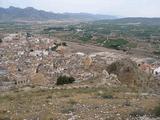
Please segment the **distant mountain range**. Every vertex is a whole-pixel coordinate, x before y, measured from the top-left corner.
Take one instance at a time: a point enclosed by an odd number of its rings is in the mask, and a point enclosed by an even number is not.
[[[38,10],[34,8],[30,7],[25,8],[23,9],[11,6],[12,7],[6,8],[0,8],[0,21],[37,21],[54,20],[69,20],[71,19],[87,21],[94,20],[112,19],[116,19],[117,18],[116,16],[106,15],[93,14],[83,13],[59,13],[47,12],[42,10]]]
[[[117,24],[132,25],[141,25],[139,24],[144,25],[156,25],[160,26],[160,18],[150,18],[136,17],[128,17],[130,18],[125,18],[110,20],[100,20],[95,22],[100,23],[104,23]]]

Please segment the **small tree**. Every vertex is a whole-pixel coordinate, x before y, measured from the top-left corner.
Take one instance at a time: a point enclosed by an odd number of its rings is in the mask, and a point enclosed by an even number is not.
[[[58,77],[56,84],[57,85],[61,85],[73,83],[75,80],[73,77],[69,77],[64,75],[65,76],[62,76]]]

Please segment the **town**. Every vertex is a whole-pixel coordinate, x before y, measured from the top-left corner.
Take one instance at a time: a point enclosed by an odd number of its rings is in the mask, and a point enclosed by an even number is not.
[[[8,8],[0,8],[0,120],[160,120],[160,33],[160,18],[129,17],[123,18],[117,16],[83,13],[54,13],[36,9],[31,7],[21,8],[11,6]]]
[[[19,32],[19,33],[6,34],[1,43],[0,44],[1,51],[0,68],[0,91],[3,92],[13,90],[30,89],[31,91],[35,88],[38,89],[61,90],[84,89],[100,89],[101,87],[110,88],[116,88],[125,85],[132,89],[136,87],[136,90],[143,92],[149,92],[153,94],[159,94],[160,76],[160,61],[153,58],[143,57],[136,57],[126,53],[128,52],[119,51],[98,46],[67,41],[63,41],[56,37],[49,38],[42,36],[37,36],[30,33],[23,33]],[[64,79],[67,77],[72,77],[74,80],[70,84],[66,82],[57,82],[60,78]]]

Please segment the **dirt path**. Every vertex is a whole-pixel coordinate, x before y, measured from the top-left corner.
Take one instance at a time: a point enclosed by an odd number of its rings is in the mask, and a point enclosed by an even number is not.
[[[85,44],[73,42],[67,42],[67,43],[69,47],[70,48],[75,52],[82,52],[88,54],[98,52],[112,52],[120,54],[126,54],[124,52],[116,50],[106,48],[92,45],[88,44]]]

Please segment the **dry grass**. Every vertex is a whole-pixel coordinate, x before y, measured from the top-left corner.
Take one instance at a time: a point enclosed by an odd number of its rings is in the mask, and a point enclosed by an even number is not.
[[[22,119],[34,119],[38,118],[48,120],[52,120],[50,119],[57,120],[55,119],[61,120],[68,119],[75,115],[79,117],[76,119],[96,119],[96,114],[100,119],[100,117],[106,119],[108,115],[111,118],[119,114],[121,118],[127,118],[129,114],[139,108],[142,108],[147,112],[157,106],[160,99],[158,96],[151,96],[143,97],[139,95],[138,96],[131,94],[125,94],[125,90],[120,88],[109,89],[105,88],[86,88],[84,89],[59,90],[45,90],[35,89],[28,92],[21,91],[19,92],[13,92],[2,95],[1,93],[0,98],[0,119],[3,119],[7,117],[10,118],[17,120]],[[124,106],[126,99],[130,101],[130,105],[128,106]],[[107,95],[112,96],[112,100],[105,97],[105,100],[103,96],[109,96]],[[119,92],[121,94],[118,96]]]

